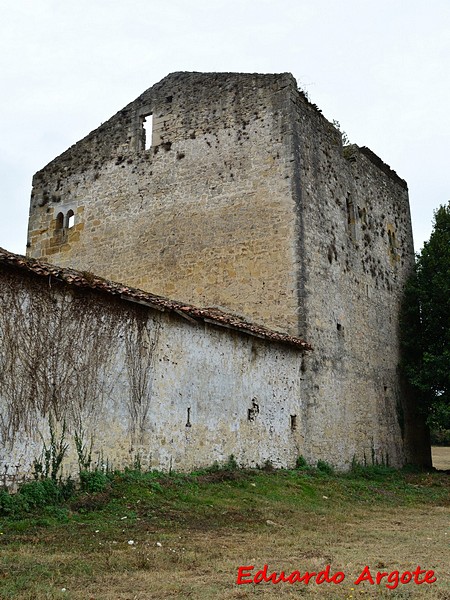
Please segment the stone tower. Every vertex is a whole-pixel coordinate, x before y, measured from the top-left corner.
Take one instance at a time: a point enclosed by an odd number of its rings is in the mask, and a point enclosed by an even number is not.
[[[356,460],[381,461],[399,465],[407,461],[425,464],[430,461],[428,446],[419,444],[423,432],[402,389],[398,368],[399,358],[398,317],[403,287],[414,261],[407,184],[368,149],[342,145],[341,135],[305,97],[290,74],[176,73],[169,75],[34,175],[29,224],[28,256],[68,266],[198,306],[219,307],[276,330],[305,338],[315,349],[301,364],[311,453],[340,465],[340,456],[355,456]],[[351,412],[354,428],[346,427]]]

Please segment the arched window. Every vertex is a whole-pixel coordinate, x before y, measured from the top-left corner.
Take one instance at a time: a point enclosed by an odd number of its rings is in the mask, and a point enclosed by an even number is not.
[[[66,228],[69,229],[73,227],[75,223],[75,216],[73,210],[69,210],[66,216]]]
[[[56,230],[60,230],[63,229],[64,225],[64,216],[62,212],[61,212],[57,214],[56,219]]]

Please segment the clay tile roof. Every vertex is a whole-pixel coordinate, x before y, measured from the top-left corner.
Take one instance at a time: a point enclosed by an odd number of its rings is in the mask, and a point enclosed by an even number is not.
[[[60,267],[12,253],[0,248],[0,264],[18,268],[46,278],[51,278],[74,287],[94,289],[112,296],[117,296],[126,301],[130,301],[147,306],[156,310],[172,312],[195,322],[203,321],[218,326],[237,330],[261,338],[276,342],[287,344],[303,350],[312,350],[311,346],[301,339],[271,330],[215,308],[201,308],[172,300],[101,278],[90,273],[77,271],[73,269]]]

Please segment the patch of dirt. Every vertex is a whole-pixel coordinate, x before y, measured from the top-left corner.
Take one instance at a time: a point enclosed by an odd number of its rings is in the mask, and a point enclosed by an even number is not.
[[[219,470],[197,476],[195,480],[199,483],[216,483],[228,481],[238,481],[244,479],[244,474],[238,470]]]
[[[92,511],[100,509],[107,505],[111,498],[111,492],[107,490],[103,492],[89,494],[79,497],[70,503],[70,507],[73,511],[77,511],[81,509],[88,511]]]

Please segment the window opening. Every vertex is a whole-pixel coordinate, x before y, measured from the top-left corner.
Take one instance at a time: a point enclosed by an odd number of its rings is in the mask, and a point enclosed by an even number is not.
[[[56,230],[59,230],[63,229],[64,225],[64,216],[62,212],[61,212],[57,214],[56,221]]]
[[[297,428],[297,416],[295,415],[290,415],[290,425],[291,431],[295,431]]]
[[[144,146],[145,150],[149,150],[152,146],[152,142],[153,120],[153,116],[154,115],[150,114],[144,117],[142,127],[143,125],[143,130]]]
[[[252,398],[252,408],[249,408],[247,414],[248,421],[254,421],[256,417],[259,412],[259,406],[256,401],[256,398]]]
[[[75,224],[75,216],[73,211],[71,210],[69,210],[66,217],[66,226],[68,229],[72,228]]]
[[[186,427],[190,427],[192,426],[190,420],[190,415],[191,409],[189,406],[187,409],[187,418]]]

